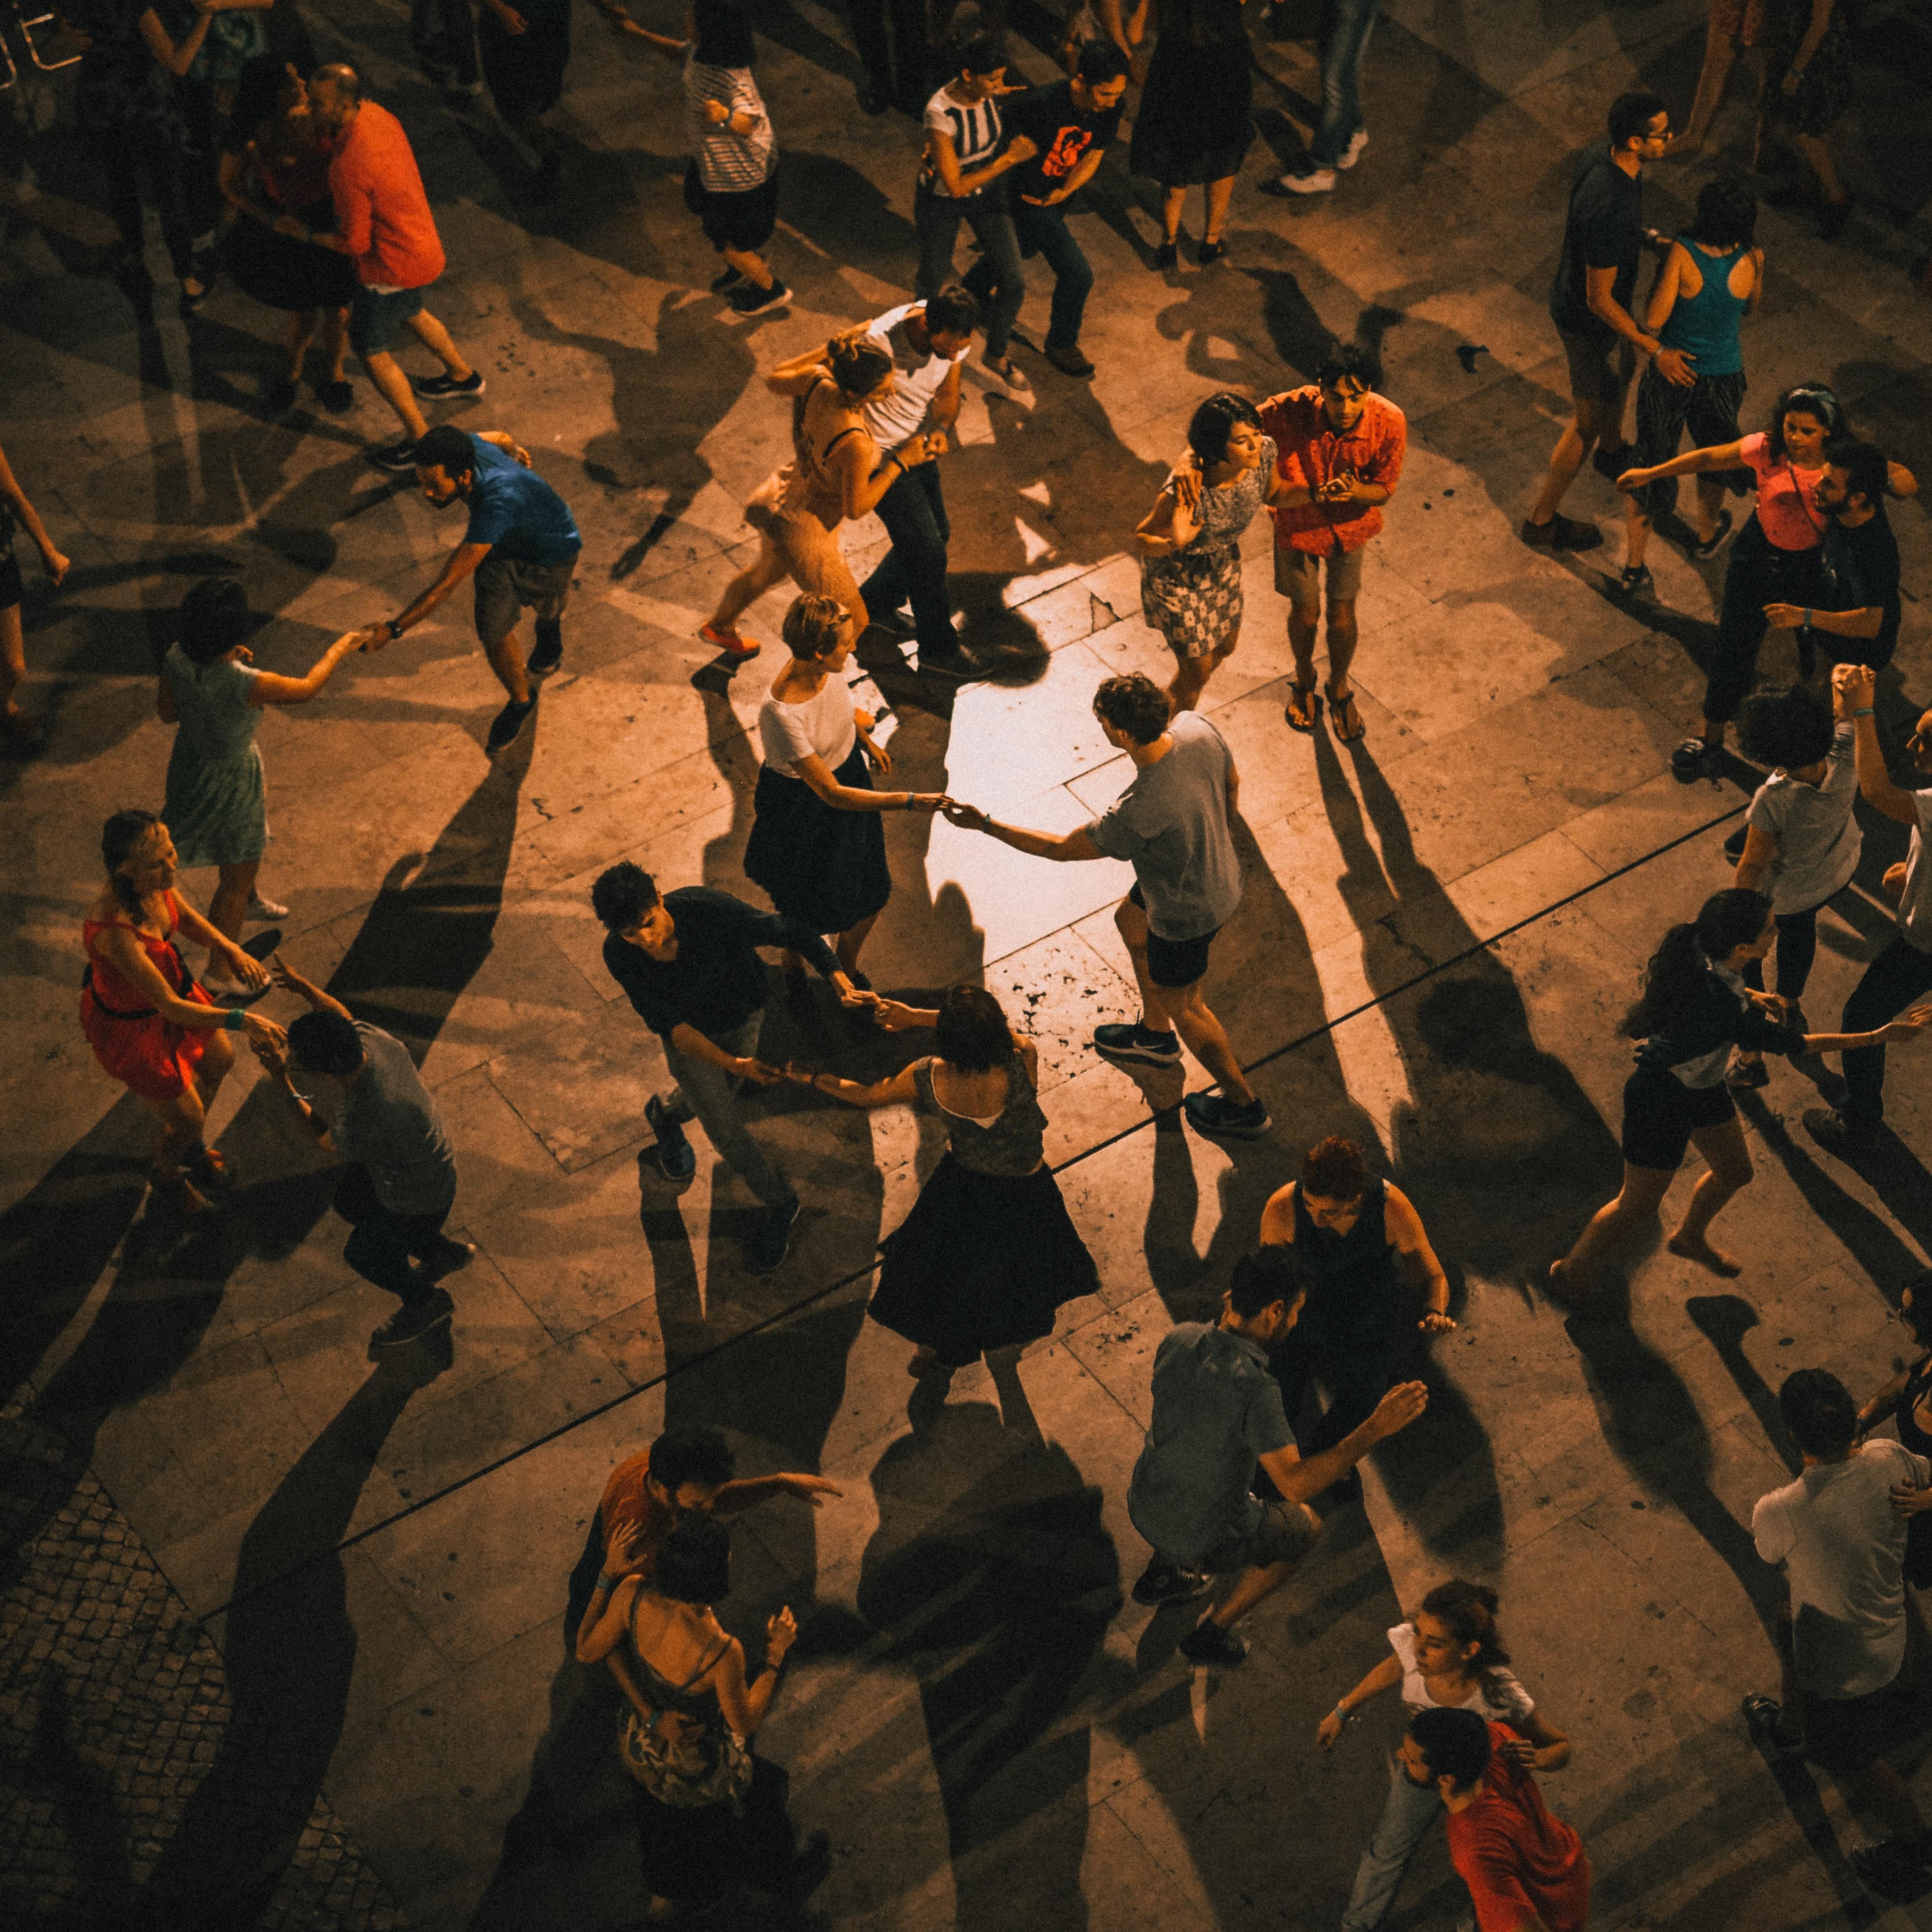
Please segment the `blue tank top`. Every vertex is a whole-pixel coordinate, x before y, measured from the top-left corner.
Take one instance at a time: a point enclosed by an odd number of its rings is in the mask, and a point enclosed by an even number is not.
[[[1685,244],[1702,280],[1699,293],[1693,298],[1678,294],[1658,339],[1663,346],[1682,350],[1694,357],[1694,371],[1698,376],[1731,375],[1743,370],[1738,328],[1750,298],[1741,299],[1731,294],[1728,284],[1731,272],[1746,250],[1742,246],[1719,257],[1706,254],[1693,244]]]

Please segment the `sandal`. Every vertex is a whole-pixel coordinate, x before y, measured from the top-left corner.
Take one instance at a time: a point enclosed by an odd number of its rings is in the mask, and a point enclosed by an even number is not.
[[[1366,728],[1352,690],[1339,697],[1333,690],[1332,682],[1326,689],[1333,728],[1337,742],[1346,744],[1357,742],[1365,737]]]
[[[1285,716],[1291,728],[1301,734],[1312,734],[1319,716],[1321,700],[1314,683],[1292,685]]]
[[[211,1192],[232,1185],[233,1176],[224,1156],[216,1149],[204,1147],[184,1166],[183,1173],[202,1191]]]

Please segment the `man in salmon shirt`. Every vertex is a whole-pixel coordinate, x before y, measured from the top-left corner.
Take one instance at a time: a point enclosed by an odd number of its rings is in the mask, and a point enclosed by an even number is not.
[[[1359,740],[1365,729],[1347,674],[1358,642],[1356,611],[1365,547],[1382,529],[1381,506],[1388,501],[1400,478],[1406,443],[1406,422],[1401,410],[1373,392],[1374,366],[1370,352],[1355,343],[1337,343],[1322,359],[1315,384],[1275,396],[1260,406],[1261,428],[1276,444],[1278,473],[1290,488],[1274,500],[1276,589],[1289,599],[1288,633],[1296,669],[1286,718],[1297,731],[1312,731],[1318,711],[1313,656],[1322,604],[1322,573],[1325,567],[1329,660],[1328,692],[1336,736],[1342,743]]]
[[[1487,1721],[1474,1709],[1436,1707],[1413,1712],[1398,1754],[1404,1776],[1418,1787],[1434,1784],[1445,1808],[1448,1845],[1453,1865],[1471,1893],[1478,1932],[1583,1932],[1588,1920],[1591,1868],[1574,1828],[1550,1814],[1525,1762],[1532,1748],[1506,1724]]]
[[[336,233],[322,238],[355,260],[361,286],[351,311],[349,338],[374,386],[394,411],[406,434],[401,440],[370,452],[376,465],[397,472],[414,468],[414,446],[428,427],[390,346],[406,327],[443,363],[444,374],[416,380],[415,394],[436,399],[478,395],[484,379],[464,359],[444,326],[424,305],[422,291],[440,277],[446,260],[409,140],[396,116],[362,95],[361,79],[350,66],[333,63],[320,68],[308,82],[310,109],[335,146],[328,178],[336,216]]]

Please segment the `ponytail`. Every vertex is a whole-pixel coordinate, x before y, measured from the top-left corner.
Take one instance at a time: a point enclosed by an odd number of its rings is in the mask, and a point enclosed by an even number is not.
[[[1659,1030],[1701,986],[1708,964],[1726,960],[1737,947],[1758,938],[1772,915],[1772,902],[1765,895],[1749,889],[1731,888],[1713,895],[1702,907],[1695,922],[1672,926],[1646,966],[1642,994],[1624,1018],[1621,1030],[1628,1038],[1643,1039]]]

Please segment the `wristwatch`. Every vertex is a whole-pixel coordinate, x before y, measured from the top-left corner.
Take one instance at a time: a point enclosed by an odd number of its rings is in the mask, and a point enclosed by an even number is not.
[[[391,641],[398,640],[403,633],[401,626],[395,620],[386,620],[384,627]]]

